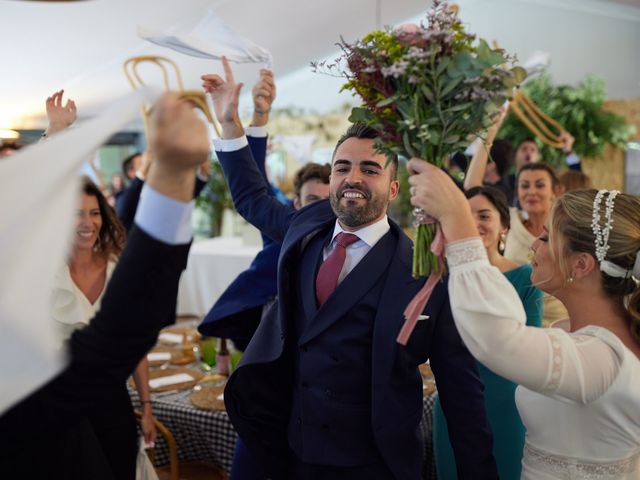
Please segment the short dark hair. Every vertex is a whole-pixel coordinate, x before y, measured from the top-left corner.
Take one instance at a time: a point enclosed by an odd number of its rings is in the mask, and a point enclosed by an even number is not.
[[[128,172],[132,167],[133,169],[133,161],[135,157],[142,155],[142,152],[137,152],[132,154],[125,158],[122,162],[122,170],[126,178],[127,176],[128,178]]]
[[[318,180],[325,184],[329,184],[329,179],[331,171],[331,166],[328,164],[308,163],[297,171],[294,178],[294,191],[296,197],[300,197],[302,187],[307,182],[311,180]]]
[[[491,186],[477,186],[465,191],[465,195],[468,200],[478,195],[482,195],[495,207],[499,214],[501,225],[505,228],[510,228],[510,214],[507,199],[503,192]]]
[[[123,250],[126,236],[125,230],[114,209],[108,203],[104,195],[95,183],[88,176],[83,176],[81,180],[82,182],[82,193],[96,198],[102,219],[102,224],[95,247],[98,254],[100,254],[105,260],[109,260],[113,256],[119,256]]]
[[[515,155],[515,150],[512,144],[509,140],[501,139],[496,139],[493,144],[490,150],[490,158],[495,164],[497,173],[503,178],[508,172],[513,162]]]
[[[530,143],[534,143],[536,146],[537,147],[538,145],[536,141],[533,137],[527,137],[523,139],[517,144],[516,150],[518,150],[522,144],[530,142]]]
[[[521,167],[517,173],[516,180],[516,190],[520,175],[524,171],[546,171],[549,175],[554,189],[558,186],[559,182],[557,175],[552,167],[546,164],[539,162],[534,163],[528,163]]]
[[[353,123],[339,139],[334,149],[332,157],[332,162],[335,157],[337,150],[343,142],[351,138],[364,139],[372,139],[380,138],[381,134],[376,130],[362,123]],[[398,156],[395,154],[386,154],[393,168],[391,174],[392,180],[397,180],[398,162]]]

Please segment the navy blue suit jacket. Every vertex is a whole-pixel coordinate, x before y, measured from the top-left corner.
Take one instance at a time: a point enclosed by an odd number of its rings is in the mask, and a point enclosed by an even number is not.
[[[386,279],[374,322],[372,366],[372,426],[376,444],[387,465],[398,479],[411,480],[418,478],[422,457],[419,424],[422,413],[422,381],[417,367],[429,358],[447,420],[460,479],[498,478],[492,452],[492,437],[485,415],[482,384],[474,360],[460,339],[450,311],[446,283],[437,286],[425,310],[430,319],[419,323],[405,348],[396,343],[396,338],[404,321],[403,310],[424,283],[424,279],[414,280],[411,273],[412,243],[396,224],[390,222],[392,231],[398,238],[395,254],[386,273]],[[239,367],[230,378],[225,391],[225,403],[230,417],[240,436],[268,476],[285,479],[289,452],[287,434],[294,378],[291,356],[292,349],[299,348],[320,334],[345,314],[369,286],[363,282],[332,310],[327,309],[300,338],[287,334],[291,326],[290,313],[299,290],[292,277],[304,247],[312,235],[335,224],[336,218],[328,201],[320,201],[297,211],[282,205],[270,196],[248,148],[235,152],[218,154],[226,175],[238,213],[282,246],[278,268],[278,301],[263,319],[247,349]]]
[[[280,245],[262,233],[263,248],[256,256],[248,269],[240,274],[224,292],[204,318],[198,329],[203,335],[227,338],[232,339],[237,347],[243,350],[255,332],[261,317],[263,306],[273,300],[277,294],[277,263],[280,252]],[[266,175],[265,165],[267,138],[247,137],[252,155],[269,194],[273,194]]]

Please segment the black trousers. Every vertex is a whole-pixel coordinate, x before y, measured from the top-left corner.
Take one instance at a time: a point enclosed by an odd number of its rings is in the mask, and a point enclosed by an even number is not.
[[[301,461],[295,454],[291,453],[289,464],[288,480],[394,480],[394,476],[381,458],[370,464],[359,466],[347,467],[309,464]]]

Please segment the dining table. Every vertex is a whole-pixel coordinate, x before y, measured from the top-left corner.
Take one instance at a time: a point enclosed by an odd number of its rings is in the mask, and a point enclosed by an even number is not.
[[[201,318],[208,312],[216,301],[239,274],[248,268],[258,252],[262,249],[262,245],[250,244],[243,237],[215,237],[196,242],[191,247],[188,258],[187,266],[180,279],[177,304],[177,314],[181,316],[195,316]]]
[[[147,356],[150,363],[150,379],[152,410],[155,418],[171,431],[176,440],[179,460],[204,462],[220,466],[228,472],[231,466],[237,435],[224,406],[222,394],[226,377],[217,373],[215,368],[202,363],[198,346],[199,336],[195,329],[195,323],[189,322],[168,327],[161,332],[158,344]],[[432,414],[437,394],[431,371],[427,363],[419,367],[423,380],[423,412],[420,427],[424,440],[422,478],[428,480],[436,479],[432,439]],[[168,464],[170,459],[168,445],[162,436],[158,435],[154,451],[156,467]],[[131,380],[127,385],[134,408],[140,408],[139,396]],[[186,374],[190,376],[183,383],[159,384],[164,380],[172,379],[176,381]],[[202,395],[214,392],[208,396]]]

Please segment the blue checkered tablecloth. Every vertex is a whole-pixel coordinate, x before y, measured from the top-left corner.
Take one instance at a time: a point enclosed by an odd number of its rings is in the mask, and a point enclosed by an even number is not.
[[[219,465],[229,472],[237,436],[226,412],[205,410],[194,407],[190,401],[191,389],[175,393],[160,393],[151,395],[154,416],[164,424],[174,435],[178,449],[178,456],[180,460],[202,461]],[[435,480],[436,478],[432,439],[432,412],[436,397],[435,394],[423,397],[423,415],[420,427],[424,437],[425,444],[422,475],[423,480]],[[168,447],[162,436],[158,435],[155,451],[157,465],[161,466],[169,463]],[[129,391],[134,407],[139,408],[139,398],[136,390],[129,387]]]

